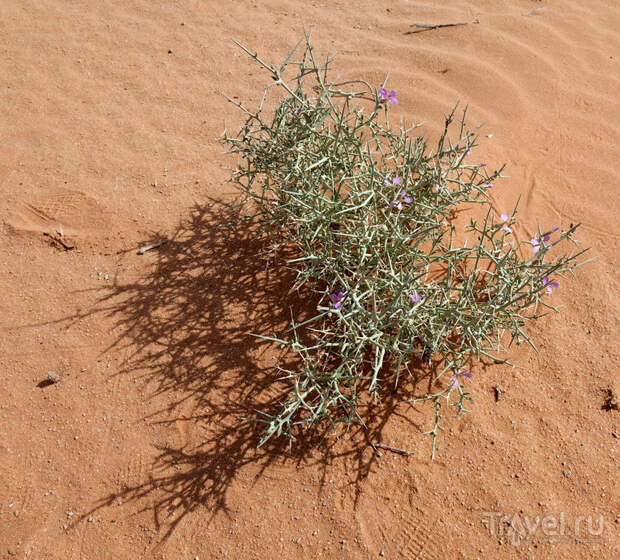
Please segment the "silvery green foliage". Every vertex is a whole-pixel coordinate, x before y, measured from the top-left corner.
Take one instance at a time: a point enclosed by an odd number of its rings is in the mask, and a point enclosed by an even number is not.
[[[327,76],[331,59],[319,64],[307,36],[303,49],[293,51],[280,67],[270,65],[239,44],[272,78],[259,107],[254,112],[235,102],[247,117],[237,136],[224,135],[222,141],[242,160],[232,176],[273,252],[285,249],[298,276],[294,288],[304,287],[316,295],[316,316],[299,324],[294,320],[288,337],[271,337],[299,355],[300,369],[284,372],[292,387],[278,414],[260,413],[266,428],[261,444],[276,434],[292,437],[296,427],[325,423],[364,423],[358,404],[380,396],[382,389],[394,389],[407,376],[432,375],[431,392],[404,396],[410,402],[429,400],[434,403],[433,454],[444,400],[461,412],[470,396],[462,387],[472,361],[485,357],[504,362],[497,354],[508,341],[533,343],[522,327],[551,305],[547,302],[560,274],[574,270],[583,251],[562,256],[555,246],[571,238],[578,225],[542,229],[531,241],[518,243],[513,231],[517,210],[499,215],[488,195],[502,170],[489,173],[484,163],[471,163],[476,133],[465,128],[465,111],[456,124],[454,111],[448,115],[438,145],[429,148],[424,137],[415,135],[415,127],[392,129],[388,119],[389,107],[397,102],[396,93],[360,80],[337,84]],[[265,98],[276,89],[282,93],[275,110],[265,111]]]

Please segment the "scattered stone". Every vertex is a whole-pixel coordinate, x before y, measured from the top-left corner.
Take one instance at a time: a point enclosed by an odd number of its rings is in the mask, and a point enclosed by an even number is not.
[[[611,389],[605,389],[605,399],[601,409],[611,411],[613,410],[618,411],[620,410],[620,403],[618,395]]]
[[[40,381],[36,386],[40,388],[44,388],[57,383],[60,381],[60,376],[56,372],[52,371],[48,371],[44,379]]]
[[[494,396],[495,402],[498,402],[500,399],[502,395],[501,396],[501,391],[499,387],[497,386],[493,386]]]

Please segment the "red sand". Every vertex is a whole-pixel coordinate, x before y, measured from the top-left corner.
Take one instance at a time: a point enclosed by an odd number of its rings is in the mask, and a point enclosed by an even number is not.
[[[618,295],[617,266],[620,15],[617,1],[546,1],[546,10],[522,16],[542,4],[534,1],[424,2],[328,1],[202,2],[6,0],[0,4],[0,80],[3,92],[0,126],[1,242],[0,308],[0,558],[68,559],[347,558],[617,558],[620,553],[618,534],[618,410],[603,408],[609,391],[618,398]],[[476,403],[471,415],[446,421],[435,462],[429,462],[430,408],[389,404],[372,412],[374,440],[417,452],[409,458],[386,452],[378,459],[358,434],[329,442],[328,448],[301,444],[290,453],[283,444],[256,451],[257,433],[239,418],[277,394],[270,382],[280,355],[246,336],[247,332],[275,333],[287,322],[288,308],[278,305],[286,279],[265,271],[243,229],[231,241],[217,228],[231,195],[225,158],[215,140],[224,128],[234,130],[242,118],[219,92],[254,103],[266,78],[230,41],[233,37],[277,62],[310,26],[318,53],[342,53],[335,64],[345,78],[360,77],[378,85],[387,71],[400,101],[391,115],[427,123],[421,131],[432,136],[455,101],[470,105],[469,123],[486,123],[477,157],[493,166],[508,162],[507,175],[492,192],[499,212],[509,209],[522,196],[517,235],[526,240],[542,225],[583,223],[578,237],[597,259],[563,282],[552,298],[565,309],[530,328],[541,353],[518,347],[509,355],[519,368],[497,365],[476,370],[471,387]],[[479,18],[480,24],[410,34],[410,23],[444,23]],[[136,247],[163,238],[172,239],[167,245],[138,257]],[[508,522],[531,533],[529,540],[512,541]],[[61,224],[69,251],[52,240]],[[503,512],[509,519],[490,524],[487,512]],[[51,369],[60,382],[38,387]],[[593,516],[590,532],[585,521],[574,531],[578,516]]]

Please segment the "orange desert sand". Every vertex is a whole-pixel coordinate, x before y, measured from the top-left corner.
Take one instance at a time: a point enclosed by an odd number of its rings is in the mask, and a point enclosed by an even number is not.
[[[620,168],[620,6],[616,0],[355,1],[4,0],[0,4],[0,166],[2,238],[0,245],[0,558],[42,559],[403,559],[619,558],[618,232]],[[379,87],[386,73],[399,98],[390,120],[423,123],[418,132],[433,138],[453,105],[469,106],[468,124],[485,124],[472,157],[493,167],[509,164],[491,194],[498,212],[509,211],[522,196],[514,235],[525,242],[542,227],[582,222],[577,238],[596,260],[563,280],[550,298],[564,309],[528,326],[541,353],[520,345],[508,354],[518,366],[479,364],[467,385],[476,400],[472,412],[456,420],[447,414],[434,463],[430,461],[431,406],[386,401],[367,413],[371,441],[416,452],[408,457],[384,450],[378,458],[360,430],[321,442],[301,439],[290,451],[284,440],[256,449],[260,428],[241,419],[279,394],[274,381],[282,350],[249,337],[247,333],[278,334],[288,325],[290,306],[298,305],[285,272],[267,268],[256,256],[259,246],[242,227],[232,233],[217,227],[229,214],[235,191],[226,182],[232,162],[216,139],[224,129],[235,132],[243,117],[221,94],[254,106],[269,78],[231,42],[235,38],[271,62],[279,62],[307,29],[319,55],[338,54],[333,68],[343,79],[362,78]],[[422,31],[410,25],[475,21],[480,23]],[[139,256],[136,249],[164,239],[169,243]]]

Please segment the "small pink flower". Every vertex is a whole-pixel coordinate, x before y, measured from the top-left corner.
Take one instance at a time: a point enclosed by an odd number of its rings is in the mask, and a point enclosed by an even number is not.
[[[341,292],[330,294],[330,299],[332,300],[333,304],[333,308],[336,310],[340,308],[342,304],[342,301],[345,295],[344,293],[340,291]]]
[[[420,293],[419,295],[414,289],[414,292],[408,296],[413,304],[420,303],[418,302],[422,301],[423,297]]]
[[[393,104],[397,104],[398,102],[397,98],[396,97],[396,92],[395,90],[391,90],[388,95],[388,91],[384,88],[381,88],[380,92],[380,96],[382,100],[386,100],[390,102],[389,103]]]
[[[460,377],[471,378],[472,376],[471,372],[466,371],[462,371],[450,377],[451,386],[451,390],[460,388],[461,386],[458,378]]]
[[[387,185],[389,185],[396,186],[402,184],[402,179],[397,175],[395,175],[391,182],[389,179],[387,179],[383,182]]]
[[[545,235],[542,240],[542,242],[538,239],[537,235],[534,235],[530,242],[532,246],[533,253],[537,253],[540,249],[541,247],[545,247],[544,242],[545,242],[549,241],[550,237],[550,235]]]
[[[546,293],[551,294],[554,288],[558,288],[560,283],[556,282],[550,282],[549,277],[545,276],[542,283],[545,288],[546,286]]]
[[[396,207],[399,211],[403,209],[403,204],[410,204],[414,200],[407,195],[407,191],[403,188],[398,195],[398,198],[390,203],[390,206]],[[401,179],[399,177],[395,177],[391,183],[386,180],[385,183],[389,185],[398,185],[402,183]]]
[[[507,213],[502,213],[501,215],[501,219],[503,224],[502,229],[506,232],[511,234],[513,230],[508,226],[507,222],[509,221],[510,217]]]

